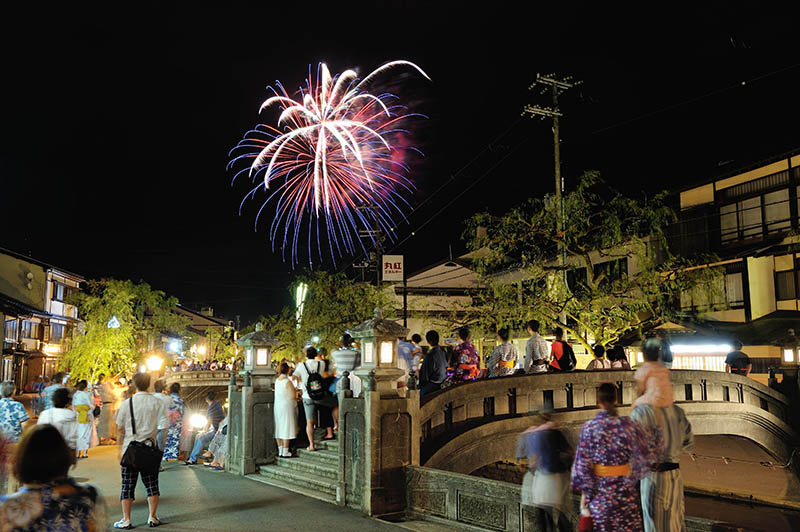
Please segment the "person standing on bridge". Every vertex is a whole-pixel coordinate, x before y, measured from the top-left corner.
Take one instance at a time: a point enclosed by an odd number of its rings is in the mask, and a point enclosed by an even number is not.
[[[743,376],[749,376],[749,374],[752,369],[752,363],[750,357],[741,351],[743,345],[741,341],[736,340],[732,343],[733,351],[727,354],[725,362],[725,366],[726,372]]]
[[[436,391],[440,389],[442,384],[447,378],[447,367],[448,365],[447,356],[443,348],[439,344],[439,335],[437,331],[431,330],[426,333],[426,340],[431,347],[430,351],[425,355],[419,371],[420,387],[420,397]]]
[[[652,469],[641,481],[640,488],[645,532],[682,532],[686,530],[683,480],[679,465],[680,454],[694,447],[694,440],[691,425],[682,409],[675,404],[665,407],[643,405],[637,406],[630,415],[632,419],[650,432],[658,431],[663,436],[664,444]],[[648,361],[659,361],[661,345],[658,339],[648,339],[643,348],[643,358]]]
[[[581,509],[588,508],[596,532],[637,532],[643,530],[637,486],[638,480],[647,474],[663,446],[663,439],[659,431],[649,433],[629,418],[618,416],[616,410],[617,387],[611,383],[602,383],[598,389],[598,405],[602,408],[594,418],[583,425],[580,436],[572,469],[571,488],[582,492]]]

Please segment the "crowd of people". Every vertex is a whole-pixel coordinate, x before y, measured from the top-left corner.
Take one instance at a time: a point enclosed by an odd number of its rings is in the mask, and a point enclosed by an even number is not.
[[[644,530],[648,532],[685,531],[683,483],[679,465],[680,454],[693,446],[693,432],[683,410],[672,402],[667,368],[662,365],[662,343],[656,339],[649,339],[643,347],[644,371],[637,371],[638,396],[629,417],[619,415],[616,408],[619,389],[612,383],[602,383],[597,390],[597,400],[600,410],[594,418],[583,425],[574,452],[547,409],[540,413],[541,423],[532,427],[520,436],[517,449],[517,459],[528,461],[525,465],[528,469],[523,481],[522,504],[533,508],[541,530],[570,531],[569,488],[581,494],[579,529],[603,532]],[[666,382],[661,379],[662,372],[655,369],[658,364],[667,374]]]
[[[176,360],[174,364],[165,368],[165,373],[173,373],[185,371],[217,371],[219,370],[234,371],[241,366],[241,360],[227,362],[212,360],[186,359],[182,360]]]

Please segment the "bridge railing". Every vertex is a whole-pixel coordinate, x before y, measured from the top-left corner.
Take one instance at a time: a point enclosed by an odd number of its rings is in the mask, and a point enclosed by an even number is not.
[[[618,388],[618,403],[623,406],[631,404],[636,394],[635,372],[623,370],[581,371],[565,373],[525,375],[483,380],[453,386],[425,397],[421,402],[418,419],[420,424],[421,441],[420,456],[422,464],[447,441],[481,425],[511,417],[524,416],[545,407],[563,411],[596,408],[596,388],[603,382],[614,382]],[[719,402],[739,403],[755,407],[782,421],[787,422],[788,399],[782,394],[746,377],[720,372],[688,370],[672,370],[671,375],[674,397],[676,403]]]
[[[166,373],[163,377],[167,385],[178,382],[183,386],[228,386],[230,379],[231,371],[225,370],[201,370],[199,371],[183,371]],[[236,380],[242,380],[238,375]]]

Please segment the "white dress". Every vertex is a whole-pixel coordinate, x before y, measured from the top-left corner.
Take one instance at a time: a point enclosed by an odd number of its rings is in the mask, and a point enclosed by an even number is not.
[[[275,438],[282,439],[292,439],[296,438],[298,432],[297,413],[297,403],[294,393],[289,385],[289,378],[275,380],[275,387],[274,417],[275,423]]]
[[[93,417],[94,402],[90,393],[86,391],[75,391],[73,397],[73,409],[77,414],[77,435],[76,450],[81,451],[87,451],[92,445],[92,435],[94,427],[94,415]]]

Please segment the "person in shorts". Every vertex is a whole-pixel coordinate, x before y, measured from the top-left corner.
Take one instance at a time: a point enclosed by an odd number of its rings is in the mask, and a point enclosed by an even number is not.
[[[302,391],[303,405],[306,418],[306,431],[309,441],[309,445],[308,450],[312,451],[316,450],[314,439],[314,429],[316,420],[317,410],[323,408],[331,408],[334,420],[338,418],[338,404],[335,398],[331,394],[326,392],[325,396],[319,400],[312,400],[308,392],[307,385],[308,379],[311,374],[317,373],[324,379],[327,375],[326,366],[325,361],[317,360],[317,350],[312,346],[305,348],[306,360],[302,363],[298,363],[294,374],[300,381],[300,387]],[[327,427],[326,435],[322,440],[331,440],[335,438],[332,427]]]

